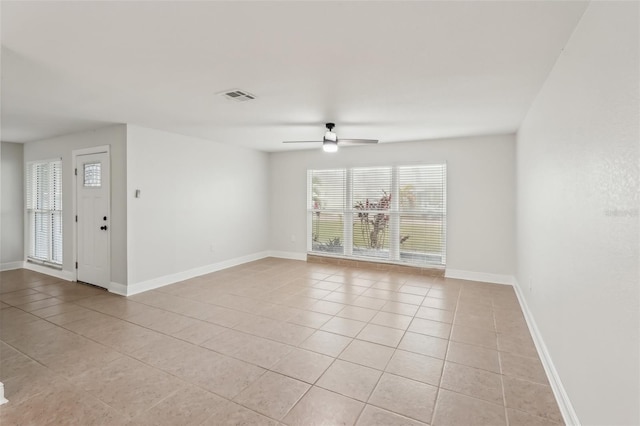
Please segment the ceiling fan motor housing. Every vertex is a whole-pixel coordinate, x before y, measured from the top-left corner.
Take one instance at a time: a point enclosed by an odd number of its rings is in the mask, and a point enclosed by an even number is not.
[[[337,143],[337,140],[338,141],[336,133],[332,132],[332,130],[335,126],[335,124],[333,123],[326,123],[327,132],[325,134],[323,138],[323,142],[328,143],[326,142]]]

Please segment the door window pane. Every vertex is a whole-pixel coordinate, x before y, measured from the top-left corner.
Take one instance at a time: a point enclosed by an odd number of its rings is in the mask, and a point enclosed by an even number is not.
[[[101,163],[97,162],[98,163],[92,163],[84,164],[83,179],[83,185],[86,187],[101,187]]]

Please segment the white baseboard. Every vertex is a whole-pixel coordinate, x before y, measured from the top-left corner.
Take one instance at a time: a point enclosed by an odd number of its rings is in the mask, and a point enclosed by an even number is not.
[[[63,280],[70,281],[74,281],[75,277],[73,272],[64,270],[60,270],[53,268],[29,262],[23,262],[23,268],[58,278]]]
[[[445,278],[451,278],[490,283],[509,285],[514,285],[516,279],[511,275],[496,274],[461,270],[447,268],[445,271]]]
[[[8,262],[0,264],[0,271],[6,271],[11,270],[20,269],[24,267],[24,262],[22,261],[16,261],[12,262]]]
[[[305,252],[301,253],[297,252],[274,251],[273,251],[273,250],[268,252],[270,258],[271,257],[286,259],[306,261],[307,259],[307,253]]]
[[[249,255],[231,259],[185,271],[159,277],[136,283],[130,284],[126,287],[126,291],[122,294],[122,288],[116,287],[114,293],[130,296],[146,291],[156,289],[171,284],[192,278],[221,270],[249,262],[265,258],[269,256],[269,251],[264,251]]]
[[[2,382],[0,382],[0,405],[7,403],[8,401],[4,396],[4,386]]]
[[[518,284],[517,280],[514,279],[514,288],[531,335],[540,357],[562,415],[567,426],[578,426],[581,424],[571,402],[553,362],[539,329],[531,312],[529,309],[521,289]]]
[[[107,289],[109,292],[123,296],[127,296],[127,286],[123,284],[114,282],[110,282],[108,287]]]

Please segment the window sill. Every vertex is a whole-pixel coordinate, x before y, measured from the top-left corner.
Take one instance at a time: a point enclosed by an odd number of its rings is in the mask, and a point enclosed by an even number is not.
[[[56,264],[48,262],[30,258],[27,258],[27,262],[30,263],[41,266],[56,270],[62,271],[64,267],[60,264]]]
[[[342,256],[337,256],[329,254],[313,252],[307,252],[307,262],[329,264],[352,267],[365,268],[387,271],[403,272],[423,275],[443,277],[445,272],[445,266],[437,265],[430,265],[420,266],[397,262],[378,260],[372,260],[363,258]]]

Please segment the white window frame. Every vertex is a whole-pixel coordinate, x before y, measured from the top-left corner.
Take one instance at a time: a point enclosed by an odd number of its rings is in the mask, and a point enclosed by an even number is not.
[[[384,211],[389,217],[389,259],[382,258],[354,255],[353,248],[353,222],[354,214],[363,211],[354,209],[353,190],[353,169],[368,168],[364,166],[324,169],[307,169],[307,252],[312,255],[345,258],[367,261],[405,265],[444,268],[446,264],[447,205],[447,165],[445,161],[437,163],[399,164],[372,166],[370,167],[386,167],[391,168],[391,194],[400,194],[400,186],[399,171],[401,167],[430,166],[443,166],[443,208],[441,220],[443,228],[441,245],[440,262],[412,263],[401,260],[400,229],[401,216],[408,214],[423,214],[427,212],[422,210],[408,211],[402,211],[400,207],[399,196],[392,196],[390,209]],[[327,212],[327,210],[314,208],[311,198],[312,178],[312,172],[322,170],[346,170],[346,178],[344,190],[346,203],[345,208],[342,212],[343,218],[343,254],[325,252],[313,249],[312,235],[313,231],[313,215],[318,213]],[[379,211],[372,211],[368,213],[379,213]]]
[[[62,200],[63,194],[62,190],[63,182],[63,166],[61,157],[52,159],[32,161],[26,162],[25,179],[25,222],[27,229],[25,255],[27,261],[53,267],[58,269],[62,269],[64,258],[64,213]],[[32,181],[33,166],[48,164],[50,169],[50,177],[54,171],[50,168],[55,164],[59,165],[60,171],[60,180],[58,184],[60,191],[60,209],[50,206],[46,209],[36,207],[33,200],[39,198],[37,193],[33,194],[32,191],[44,190],[41,188],[35,188],[36,183]],[[38,257],[34,255],[37,250],[35,236],[35,221],[37,213],[48,213],[53,223],[54,215],[59,214],[60,226],[60,257],[59,261],[53,258],[54,254],[54,237],[55,227],[51,226],[47,241],[48,245],[46,249],[47,255],[44,257]],[[47,189],[49,192],[53,191],[53,181],[51,181]],[[49,197],[56,197],[52,193]]]

